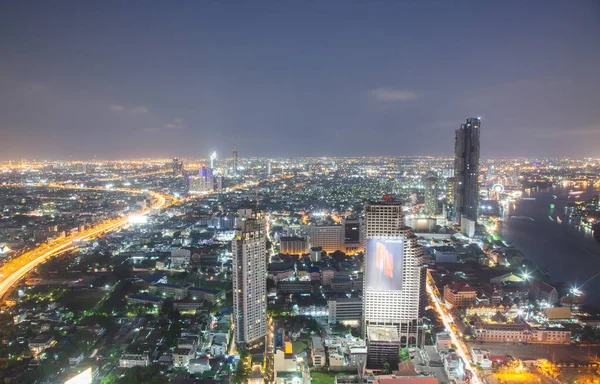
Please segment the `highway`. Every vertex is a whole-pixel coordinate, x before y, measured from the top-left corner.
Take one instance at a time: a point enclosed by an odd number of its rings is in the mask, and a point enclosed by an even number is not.
[[[16,283],[37,266],[53,256],[69,250],[73,248],[72,244],[74,240],[85,240],[96,236],[102,233],[112,231],[121,227],[129,223],[129,216],[99,224],[79,234],[67,237],[51,245],[43,245],[34,250],[27,252],[20,256],[8,262],[0,268],[0,276],[2,276],[2,280],[0,280],[0,298],[2,298]],[[166,200],[164,196],[153,192],[149,192],[157,201],[152,207],[136,214],[143,215],[150,213],[151,209],[164,207]]]
[[[463,360],[466,369],[471,375],[471,383],[477,384],[481,384],[482,382],[478,375],[478,373],[471,365],[471,360],[467,349],[462,341],[452,329],[451,324],[453,323],[452,316],[445,310],[438,297],[435,293],[429,281],[427,281],[426,288],[427,292],[430,296],[434,304],[434,307],[446,329],[456,349],[457,355]]]
[[[129,216],[105,223],[102,223],[81,233],[62,239],[57,242],[50,245],[43,245],[16,258],[9,261],[0,268],[0,299],[20,280],[27,274],[37,266],[51,257],[74,248],[71,243],[75,240],[85,240],[96,236],[102,233],[115,230],[129,223]],[[107,190],[106,188],[96,187],[81,187],[59,183],[49,183],[47,184],[36,184],[27,186],[50,187],[68,189],[95,190]],[[148,191],[156,200],[156,204],[142,212],[138,212],[131,215],[144,215],[149,213],[153,209],[165,206],[167,197],[156,192]],[[252,187],[260,183],[255,181],[244,183],[230,187],[227,191]],[[135,189],[117,188],[112,188],[109,190],[133,193],[143,193],[143,191]],[[192,198],[199,198],[215,193],[213,192],[207,192],[188,198],[179,200],[179,202],[184,202]],[[293,176],[287,176],[271,177],[269,181],[291,178]],[[5,187],[10,186],[17,187],[26,186],[22,184],[6,184],[0,186]]]

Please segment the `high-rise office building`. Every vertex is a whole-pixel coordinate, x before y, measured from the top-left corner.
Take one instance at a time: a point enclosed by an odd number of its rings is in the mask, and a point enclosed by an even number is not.
[[[425,215],[430,216],[435,216],[439,213],[438,210],[438,182],[437,178],[433,177],[428,177],[425,182],[425,186],[424,199],[425,199],[424,210]]]
[[[472,237],[474,233],[475,224],[477,223],[477,216],[479,193],[479,185],[478,181],[479,171],[480,147],[480,132],[481,120],[478,118],[467,118],[466,123],[461,125],[460,129],[456,130],[455,141],[455,175],[454,196],[454,223],[460,225],[462,233],[467,236]]]
[[[233,174],[236,175],[237,175],[238,171],[238,151],[236,146],[233,151]]]
[[[266,336],[267,301],[266,296],[267,291],[266,278],[267,267],[266,252],[266,222],[262,214],[251,209],[240,209],[238,213],[235,236],[232,242],[233,294],[235,341],[238,348],[245,349],[249,345],[259,341]]]
[[[188,177],[188,193],[193,194],[205,193],[211,190],[210,185],[205,177],[197,175]]]
[[[381,368],[382,362],[388,362],[392,367],[397,361],[400,347],[415,346],[419,343],[419,320],[425,300],[425,262],[421,249],[411,228],[405,225],[405,217],[400,203],[387,194],[382,201],[368,202],[365,206],[365,240],[366,250],[364,266],[363,313],[362,329],[369,348],[368,364],[369,368]]]
[[[272,163],[273,162],[269,161],[267,167],[267,172],[268,176],[271,176],[272,174]]]
[[[173,158],[171,166],[172,166],[172,170],[173,174],[174,175],[178,176],[183,174],[184,168],[183,161],[178,158]]]

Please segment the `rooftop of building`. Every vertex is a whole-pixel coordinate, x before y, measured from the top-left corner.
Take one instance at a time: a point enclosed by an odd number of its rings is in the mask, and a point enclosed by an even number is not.
[[[514,331],[524,330],[528,328],[526,324],[510,324],[488,323],[484,323],[480,326],[484,329],[488,330],[509,331],[513,330]]]
[[[131,299],[141,300],[153,302],[157,303],[161,301],[161,299],[157,297],[149,295],[139,294],[128,294],[127,297]]]
[[[368,337],[369,341],[376,341],[374,342],[381,341],[389,342],[400,341],[398,331],[396,327],[374,326],[369,326],[368,331]]]
[[[30,344],[34,343],[35,344],[44,344],[49,342],[53,340],[54,338],[54,336],[50,334],[41,334],[37,335],[29,341]]]
[[[178,348],[173,351],[173,355],[189,355],[192,353],[193,349],[187,348]]]
[[[165,283],[157,283],[152,285],[155,287],[160,288],[168,288],[179,289],[183,289],[184,287],[178,285]]]
[[[324,347],[323,342],[321,337],[317,336],[312,336],[311,341],[312,339],[312,348],[317,351],[324,351]]]
[[[439,382],[437,378],[433,377],[407,377],[385,376],[379,376],[374,382],[374,384],[438,384]]]
[[[477,291],[476,289],[472,287],[465,281],[458,281],[448,286],[449,289],[454,292],[461,293],[476,293]]]
[[[214,289],[205,288],[197,287],[192,287],[187,290],[194,292],[200,292],[212,294],[217,294],[221,292],[220,290]]]

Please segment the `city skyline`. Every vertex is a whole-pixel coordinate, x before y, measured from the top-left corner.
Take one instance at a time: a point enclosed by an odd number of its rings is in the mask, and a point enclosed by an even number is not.
[[[575,383],[600,382],[600,91],[600,1],[408,1],[246,2],[242,1],[42,2],[7,0],[0,5],[0,240],[0,382],[106,384],[153,383],[308,384]]]
[[[182,3],[177,7],[151,2],[144,8],[118,3],[37,5],[33,11],[22,2],[5,3],[0,20],[7,31],[0,40],[7,59],[0,63],[0,102],[1,160],[18,159],[96,158],[191,157],[217,149],[228,154],[237,146],[243,156],[342,156],[350,150],[357,155],[413,155],[452,156],[448,140],[466,116],[481,116],[485,132],[481,150],[487,157],[546,156],[598,157],[600,123],[597,69],[600,55],[594,48],[599,32],[597,3],[584,1],[573,3],[553,1],[527,4],[517,2],[437,4],[435,8],[423,4],[382,2],[375,4],[311,4],[298,7],[273,3],[244,5]],[[372,140],[363,140],[367,131]]]

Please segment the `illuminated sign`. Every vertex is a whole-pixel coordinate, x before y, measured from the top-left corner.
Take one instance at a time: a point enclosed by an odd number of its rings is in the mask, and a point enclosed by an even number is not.
[[[87,369],[83,371],[75,376],[64,382],[64,384],[91,384],[92,382],[92,370],[91,368],[87,368]]]
[[[378,290],[402,290],[402,284],[403,257],[404,245],[404,240],[378,239],[367,239],[367,252],[366,257],[367,261],[366,270],[366,285],[367,289]]]
[[[387,194],[383,196],[384,201],[390,201],[392,200],[392,196],[391,194]]]

